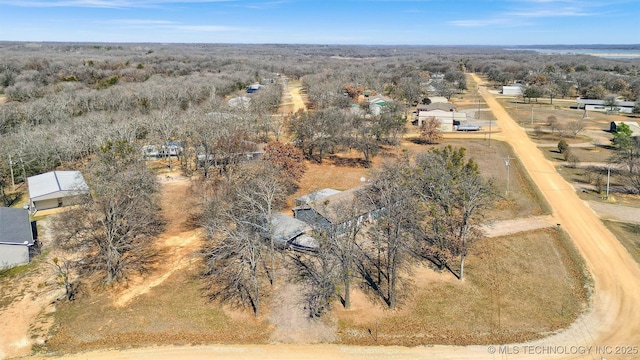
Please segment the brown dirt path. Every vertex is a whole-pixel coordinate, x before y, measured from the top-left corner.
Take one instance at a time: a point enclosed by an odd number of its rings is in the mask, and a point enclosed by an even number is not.
[[[300,110],[305,111],[307,110],[302,93],[301,95],[302,85],[299,80],[291,80],[286,83],[286,85],[281,104],[281,108],[280,112],[291,113],[295,113]]]
[[[124,306],[137,297],[146,293],[153,288],[161,284],[174,273],[185,268],[197,259],[194,255],[198,248],[201,237],[201,231],[188,229],[187,223],[190,215],[189,208],[191,204],[189,194],[190,180],[173,172],[173,174],[160,174],[159,179],[161,186],[163,217],[167,221],[165,230],[156,242],[157,249],[162,255],[163,260],[156,270],[150,275],[133,279],[125,290],[118,294],[114,302],[115,306],[120,307]]]
[[[37,269],[27,274],[10,279],[0,281],[0,303],[4,296],[13,300],[4,306],[0,306],[0,359],[27,355],[31,353],[31,348],[33,344],[44,340],[52,318],[43,315],[55,311],[55,299],[64,295],[64,291],[56,285],[55,276],[53,268],[44,264],[38,264]],[[46,244],[50,241],[45,235],[51,232],[45,230],[48,226],[47,220],[40,220],[38,224],[41,233],[40,240]]]
[[[555,219],[551,216],[546,215],[542,216],[537,216],[522,218],[497,221],[487,224],[482,225],[481,229],[489,238],[494,237],[504,236],[517,233],[556,226]]]

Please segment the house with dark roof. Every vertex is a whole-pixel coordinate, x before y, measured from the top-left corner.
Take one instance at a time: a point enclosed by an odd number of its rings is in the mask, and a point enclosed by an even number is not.
[[[43,210],[72,205],[73,199],[81,195],[89,193],[89,189],[82,175],[79,171],[54,171],[33,176],[27,179],[31,211]]]
[[[28,210],[20,209],[0,207],[0,268],[8,268],[28,263],[30,259],[31,250],[34,245],[34,234],[30,220]]]
[[[348,227],[352,225],[374,220],[380,215],[381,209],[377,209],[373,203],[365,200],[361,195],[364,190],[366,185],[347,190],[310,202],[306,205],[298,206],[293,209],[294,218],[305,222],[312,226],[315,230],[323,232],[332,231],[339,233],[345,232]]]

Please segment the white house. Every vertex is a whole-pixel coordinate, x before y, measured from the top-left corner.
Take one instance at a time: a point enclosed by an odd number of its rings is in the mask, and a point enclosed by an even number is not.
[[[54,171],[30,177],[27,179],[31,210],[33,211],[49,209],[70,205],[73,199],[78,196],[89,193],[89,189],[82,175],[79,171]]]
[[[382,109],[386,104],[390,102],[390,100],[384,97],[379,95],[374,95],[376,96],[369,97],[368,99],[370,111],[373,115],[380,115]]]
[[[30,259],[30,249],[34,244],[33,234],[28,212],[23,209],[0,207],[0,269],[12,267],[28,263]]]
[[[420,127],[426,121],[431,118],[435,118],[436,120],[440,122],[440,130],[444,132],[450,132],[454,131],[454,122],[460,123],[467,120],[467,114],[463,112],[458,112],[454,110],[447,111],[439,109],[434,109],[436,110],[420,111],[418,113],[417,125]]]
[[[587,99],[577,98],[577,109],[584,109],[587,111],[595,111],[604,112],[611,111],[623,113],[632,113],[635,106],[635,102],[631,101],[624,101],[616,100],[615,105],[612,107],[608,105],[606,100],[591,99]]]

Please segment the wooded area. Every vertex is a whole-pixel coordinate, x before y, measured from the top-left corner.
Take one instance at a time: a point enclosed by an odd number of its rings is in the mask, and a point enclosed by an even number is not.
[[[350,220],[342,228],[314,229],[320,246],[314,254],[290,253],[282,257],[273,240],[272,217],[284,209],[284,199],[295,191],[306,160],[321,163],[328,155],[358,153],[357,163],[367,168],[384,146],[396,146],[405,132],[411,108],[433,94],[449,98],[455,93],[468,91],[464,72],[481,72],[498,85],[519,82],[525,85],[523,99],[588,97],[602,99],[613,93],[627,100],[640,99],[640,74],[637,63],[582,56],[568,57],[477,47],[396,47],[236,45],[118,45],[1,43],[0,90],[8,101],[0,106],[0,187],[5,205],[10,203],[5,190],[29,176],[56,169],[82,169],[93,192],[75,208],[60,216],[56,227],[59,244],[76,254],[74,262],[78,276],[91,273],[109,284],[127,278],[131,272],[141,271],[155,258],[146,245],[163,227],[157,211],[155,175],[145,166],[143,146],[180,144],[175,159],[183,174],[198,179],[203,198],[197,220],[206,231],[207,243],[203,250],[208,296],[247,305],[259,316],[262,297],[275,282],[291,280],[277,277],[278,269],[291,268],[292,278],[305,284],[308,315],[321,316],[337,298],[349,309],[351,283],[358,277],[392,309],[397,307],[403,266],[426,260],[463,278],[465,257],[481,235],[476,226],[497,192],[462,148],[447,147],[413,157],[401,156],[375,170],[370,181],[352,202],[337,209]],[[640,144],[622,127],[616,136],[620,162],[627,164],[632,184],[638,184]],[[281,100],[291,78],[302,82],[310,111],[291,113],[282,111]],[[363,203],[380,210],[374,222],[357,221]],[[422,131],[423,141],[434,144],[442,139],[431,122]],[[378,113],[365,99],[377,94],[390,99]],[[249,94],[248,87],[260,83],[260,90]],[[581,129],[576,125],[572,130],[576,136]],[[264,152],[258,150],[269,142]]]

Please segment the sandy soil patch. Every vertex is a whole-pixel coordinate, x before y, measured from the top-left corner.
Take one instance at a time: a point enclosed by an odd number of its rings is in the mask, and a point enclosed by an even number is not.
[[[190,190],[191,183],[188,179],[177,174],[169,173],[159,176],[162,197],[161,201],[163,217],[167,221],[165,230],[156,241],[156,246],[163,259],[152,274],[137,277],[128,282],[128,287],[122,292],[118,294],[114,302],[115,306],[120,307],[124,306],[137,297],[148,292],[153,288],[161,284],[174,273],[185,268],[197,260],[196,252],[200,249],[202,234],[200,229],[189,230],[190,208],[192,204]]]
[[[37,258],[30,266],[35,268],[16,278],[6,279],[0,282],[0,359],[27,355],[31,353],[31,348],[33,344],[44,342],[49,328],[52,324],[52,317],[46,315],[55,311],[55,299],[64,296],[64,291],[57,286],[53,268],[43,263],[38,263],[42,259]],[[46,246],[51,241],[45,235],[51,232],[46,231],[48,225],[46,220],[41,220],[38,224],[41,235],[40,239]],[[7,300],[7,305],[1,305]]]

